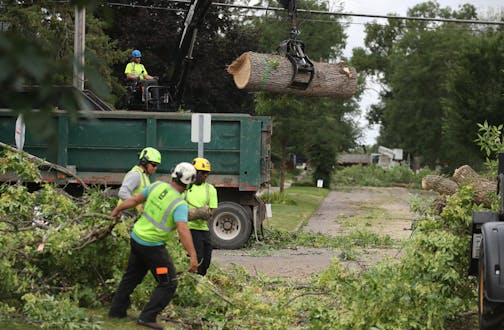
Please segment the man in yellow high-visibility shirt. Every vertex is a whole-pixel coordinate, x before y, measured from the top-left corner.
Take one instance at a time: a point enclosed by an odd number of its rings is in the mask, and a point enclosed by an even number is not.
[[[147,98],[147,90],[146,90],[148,86],[155,86],[151,88],[152,92],[152,96],[158,107],[159,101],[159,92],[155,85],[158,85],[158,81],[157,77],[152,76],[148,74],[147,70],[141,62],[142,55],[139,50],[133,50],[131,54],[131,60],[126,66],[124,73],[126,74],[126,78],[130,81],[139,82],[142,86],[142,97],[144,102]]]
[[[208,221],[211,217],[218,206],[218,200],[216,188],[212,185],[206,182],[211,169],[211,164],[206,158],[195,158],[192,163],[197,172],[195,183],[188,188],[185,193],[185,198],[189,207],[189,213],[191,214],[192,209],[198,209],[203,211],[196,213],[197,217],[193,219],[189,218],[188,226],[190,230],[196,251],[199,265],[198,268],[198,274],[205,276],[210,265],[212,254],[212,249],[211,238],[208,225]]]

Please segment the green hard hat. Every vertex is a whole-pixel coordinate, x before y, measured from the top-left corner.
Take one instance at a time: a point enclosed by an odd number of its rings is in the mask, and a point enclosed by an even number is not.
[[[159,163],[157,164],[161,163],[161,156],[160,152],[156,149],[151,147],[147,147],[142,150],[139,156],[140,161],[141,160],[145,159],[144,160],[148,162]]]

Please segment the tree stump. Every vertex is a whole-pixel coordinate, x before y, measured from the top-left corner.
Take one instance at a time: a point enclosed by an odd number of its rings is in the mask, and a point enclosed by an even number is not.
[[[455,193],[458,189],[457,183],[450,179],[443,176],[435,175],[426,175],[422,180],[422,189],[427,190],[433,190],[437,192],[442,195],[451,195]]]
[[[253,52],[245,52],[226,69],[233,77],[236,86],[240,89],[245,89],[251,91],[262,91],[303,96],[346,98],[352,97],[357,88],[357,73],[355,69],[342,62],[337,64],[313,62],[315,72],[312,82],[305,90],[289,87],[294,71],[293,66],[287,57],[278,55],[257,53]],[[308,81],[309,73],[304,73],[300,76],[302,81]]]

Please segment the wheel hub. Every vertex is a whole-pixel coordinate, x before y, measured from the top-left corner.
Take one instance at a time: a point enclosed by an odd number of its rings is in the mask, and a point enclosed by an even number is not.
[[[224,220],[222,226],[225,231],[229,231],[233,229],[233,222],[229,220],[225,220],[225,222]]]

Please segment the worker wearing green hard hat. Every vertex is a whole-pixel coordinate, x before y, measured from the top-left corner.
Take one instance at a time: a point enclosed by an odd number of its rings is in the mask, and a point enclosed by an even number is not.
[[[160,163],[161,165],[161,154],[157,149],[150,147],[145,147],[139,154],[138,161],[138,165],[136,165],[128,172],[124,178],[118,193],[119,200],[118,205],[120,205],[123,201],[140,192],[147,186],[150,185],[150,180],[149,175],[155,173]],[[136,215],[134,210],[129,210],[124,213],[131,216]],[[140,213],[143,206],[139,205],[136,209]]]

